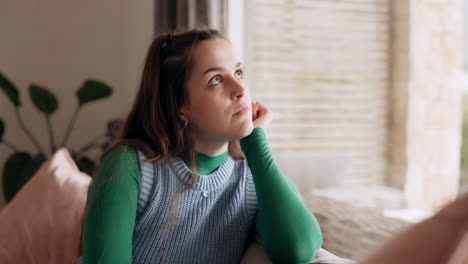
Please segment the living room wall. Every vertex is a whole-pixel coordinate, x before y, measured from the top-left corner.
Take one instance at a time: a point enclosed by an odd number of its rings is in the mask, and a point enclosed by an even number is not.
[[[28,87],[32,82],[46,87],[58,96],[59,108],[51,120],[56,142],[61,142],[68,124],[77,105],[75,93],[85,79],[94,78],[105,82],[113,88],[113,94],[110,98],[84,106],[80,113],[67,145],[68,149],[77,149],[84,146],[92,139],[105,131],[107,121],[120,117],[127,111],[133,99],[142,67],[144,55],[153,35],[153,1],[128,2],[123,0],[83,1],[60,1],[46,0],[40,1],[26,0],[24,1],[3,1],[0,5],[0,31],[2,35],[0,45],[0,71],[5,75],[19,88],[22,105],[20,112],[24,121],[45,150],[50,156],[49,140],[44,117],[35,109],[29,97]],[[4,120],[6,129],[4,138],[13,143],[16,147],[33,153],[35,148],[20,128],[16,120],[13,106],[5,95],[0,93],[0,117]],[[5,161],[12,151],[3,145],[0,145],[0,172]],[[0,188],[0,209],[5,204],[3,193]],[[100,152],[96,150],[89,154],[96,159]]]

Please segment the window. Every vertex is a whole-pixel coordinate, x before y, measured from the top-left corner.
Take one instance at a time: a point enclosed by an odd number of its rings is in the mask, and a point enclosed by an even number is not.
[[[463,11],[464,29],[463,27],[464,39],[464,68],[466,73],[468,74],[468,0],[464,0],[463,4],[464,4]]]
[[[291,168],[297,167],[297,161],[310,167],[328,159],[332,161],[329,166],[339,167],[349,164],[344,183],[349,185],[358,184],[384,184],[387,171],[386,167],[389,66],[388,50],[389,42],[389,1],[361,0],[331,1],[327,0],[246,0],[246,27],[247,32],[245,54],[247,61],[247,78],[254,98],[266,103],[275,114],[275,120],[268,132],[270,144],[280,164],[285,161],[294,163]]]
[[[463,33],[464,31],[464,68],[465,72],[464,73],[462,94],[463,98],[462,106],[463,108],[463,120],[462,143],[461,165],[460,180],[460,192],[463,193],[468,191],[468,0],[464,0],[463,14],[464,26]]]

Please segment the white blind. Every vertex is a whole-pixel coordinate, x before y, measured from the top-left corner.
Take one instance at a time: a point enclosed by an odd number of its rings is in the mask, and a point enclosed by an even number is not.
[[[389,4],[388,0],[254,0],[250,6],[250,22],[252,52],[250,84],[254,99],[265,102],[274,112],[275,119],[268,132],[269,141],[274,153],[292,157],[297,156],[310,158],[310,162],[318,161],[326,157],[345,157],[349,162],[345,184],[381,184],[385,181],[386,167],[388,89]],[[332,164],[332,166],[340,166],[344,164]]]
[[[465,72],[468,72],[468,0],[464,0],[463,3],[463,25],[464,33],[463,31],[464,39],[464,56],[465,54],[464,62],[464,66]]]

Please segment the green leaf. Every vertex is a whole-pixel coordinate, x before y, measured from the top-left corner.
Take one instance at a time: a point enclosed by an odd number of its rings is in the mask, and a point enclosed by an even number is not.
[[[42,112],[48,116],[49,116],[57,110],[58,106],[58,101],[56,97],[53,93],[49,91],[45,88],[35,84],[30,84],[29,89],[31,99],[36,107],[37,108]]]
[[[87,79],[83,84],[78,90],[76,95],[77,95],[79,101],[79,105],[81,106],[87,103],[101,99],[106,98],[111,96],[112,92],[112,88],[106,84],[102,82],[95,80]]]
[[[83,156],[84,157],[80,157],[76,162],[77,165],[80,170],[81,171],[89,175],[91,175],[96,165],[94,161],[87,157]]]
[[[29,180],[40,167],[46,162],[46,158],[44,154],[40,153],[32,157],[29,153],[23,152],[16,152],[9,157],[5,163],[3,171],[3,188],[5,199],[8,203],[16,194]]]
[[[110,121],[107,123],[106,137],[112,140],[113,139],[114,139],[117,134],[119,127],[122,126],[123,121],[122,121],[119,119],[115,119]]]
[[[23,152],[16,152],[11,155],[6,161],[4,165],[3,174],[3,190],[5,199],[8,203],[19,190],[25,182],[22,177],[24,169],[26,165],[32,158],[29,153]]]
[[[2,119],[0,119],[0,143],[1,143],[3,139],[3,135],[5,130],[4,127],[4,123]]]
[[[20,106],[21,103],[20,102],[18,89],[14,86],[12,82],[1,73],[0,74],[0,90],[3,90],[8,98],[10,99],[15,106],[16,107]]]
[[[40,154],[37,154],[28,162],[23,170],[22,177],[25,181],[23,182],[26,183],[42,165],[46,162],[46,158],[44,154],[42,153],[38,153]]]

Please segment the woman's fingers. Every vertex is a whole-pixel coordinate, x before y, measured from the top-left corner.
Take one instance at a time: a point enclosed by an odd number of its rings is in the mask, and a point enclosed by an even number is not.
[[[253,102],[252,105],[253,119],[254,127],[256,128],[260,127],[266,130],[266,129],[269,125],[272,119],[272,114],[270,110],[263,104],[259,102]]]
[[[258,110],[259,106],[258,102],[252,102],[252,120],[255,121],[257,119],[258,115]]]

